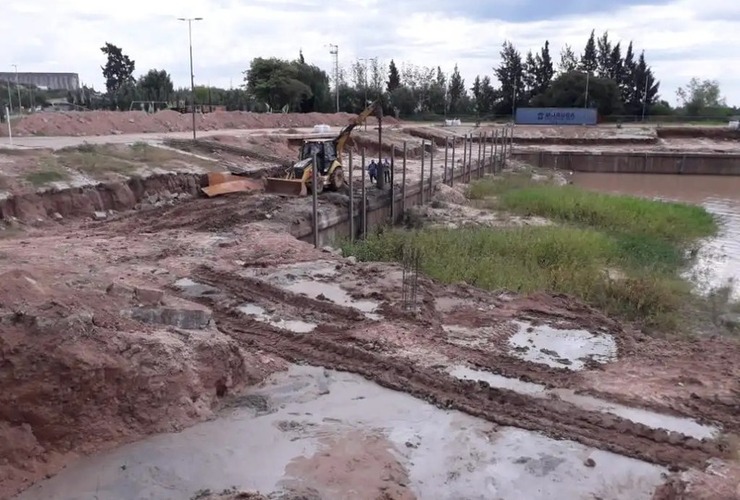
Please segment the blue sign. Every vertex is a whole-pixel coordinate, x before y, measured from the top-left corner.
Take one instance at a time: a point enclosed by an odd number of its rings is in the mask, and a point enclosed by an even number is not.
[[[598,114],[597,109],[593,108],[518,108],[516,111],[515,121],[517,124],[546,125],[596,125],[598,120]]]

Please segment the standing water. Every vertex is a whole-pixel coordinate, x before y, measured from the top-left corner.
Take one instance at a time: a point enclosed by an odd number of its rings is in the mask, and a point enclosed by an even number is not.
[[[700,278],[697,282],[699,290],[706,291],[726,285],[732,280],[734,297],[740,298],[740,177],[724,176],[635,174],[574,173],[572,177],[573,184],[588,189],[618,194],[624,194],[689,203],[700,205],[719,218],[720,230],[716,237],[706,239],[702,244],[697,256],[697,261],[691,274]]]

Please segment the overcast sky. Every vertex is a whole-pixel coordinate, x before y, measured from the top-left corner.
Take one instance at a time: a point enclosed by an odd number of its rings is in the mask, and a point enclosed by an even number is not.
[[[136,76],[151,68],[166,69],[172,74],[176,86],[188,85],[188,36],[186,23],[177,21],[176,17],[201,16],[206,19],[193,24],[193,36],[196,83],[226,87],[242,84],[243,74],[253,56],[294,58],[302,48],[307,61],[330,71],[332,64],[327,44],[339,44],[340,63],[347,66],[356,58],[371,57],[430,66],[440,65],[448,73],[457,62],[469,88],[475,75],[492,74],[492,67],[498,65],[501,42],[509,38],[523,54],[530,49],[537,50],[548,38],[556,62],[562,45],[568,43],[580,54],[592,27],[599,33],[607,29],[614,40],[634,41],[636,49],[644,51],[661,84],[661,96],[672,104],[676,103],[675,90],[694,76],[718,80],[729,104],[740,104],[740,1],[736,0],[160,0],[153,1],[135,0],[110,4],[96,0],[3,0],[2,17],[0,71],[12,71],[11,64],[17,64],[20,71],[77,72],[84,83],[104,89],[100,66],[106,61],[99,49],[106,41],[120,46],[136,63]]]

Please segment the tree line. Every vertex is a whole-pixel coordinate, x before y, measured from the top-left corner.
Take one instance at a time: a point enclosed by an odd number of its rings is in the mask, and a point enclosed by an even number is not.
[[[472,82],[465,82],[456,64],[449,74],[440,67],[427,67],[391,60],[387,65],[377,58],[358,60],[331,76],[319,67],[306,61],[301,51],[295,60],[256,57],[244,72],[244,84],[234,89],[199,86],[195,88],[196,106],[219,106],[228,110],[312,112],[331,112],[336,110],[335,91],[339,89],[339,111],[359,113],[369,101],[380,98],[386,113],[404,118],[447,117],[487,117],[511,115],[517,107],[596,107],[601,116],[625,115],[634,116],[681,114],[689,116],[727,116],[737,111],[726,106],[716,81],[694,79],[677,92],[681,107],[675,110],[659,95],[660,85],[643,51],[637,52],[632,43],[612,40],[607,31],[599,36],[592,30],[581,52],[568,45],[564,46],[555,61],[548,41],[538,50],[523,54],[508,40],[500,48],[500,62],[489,75],[477,75]],[[84,108],[99,109],[183,108],[189,105],[192,94],[188,88],[175,89],[167,70],[151,69],[138,77],[134,76],[136,64],[120,47],[106,42],[101,49],[106,63],[101,67],[106,89],[103,93],[86,86],[68,95],[68,101]]]

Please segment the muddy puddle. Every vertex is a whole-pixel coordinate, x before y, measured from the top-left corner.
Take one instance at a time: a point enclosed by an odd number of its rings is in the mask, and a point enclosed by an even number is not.
[[[567,368],[573,370],[582,370],[589,361],[604,363],[615,360],[617,356],[617,345],[612,335],[601,333],[594,333],[584,330],[578,330],[558,329],[548,325],[536,325],[523,321],[515,321],[518,331],[508,339],[512,354],[526,361],[543,364],[554,367]]]
[[[664,468],[570,442],[553,440],[537,433],[495,425],[455,411],[445,411],[408,395],[384,389],[355,375],[295,365],[288,372],[274,375],[265,385],[236,400],[217,420],[200,424],[176,434],[163,434],[85,459],[25,491],[19,499],[140,498],[187,499],[204,489],[219,491],[230,487],[267,493],[287,492],[325,500],[342,499],[374,499],[388,493],[393,498],[477,499],[568,498],[612,498],[649,499],[662,480]]]
[[[684,202],[700,205],[717,216],[720,222],[720,231],[718,235],[703,242],[697,256],[697,261],[690,274],[700,291],[705,292],[717,287],[726,286],[731,280],[735,297],[740,299],[740,177],[727,176],[628,174],[575,173],[572,177],[573,184],[589,189],[620,194],[629,194],[639,196]]]
[[[261,279],[271,284],[282,288],[293,293],[304,295],[313,299],[330,301],[338,305],[359,310],[370,320],[379,320],[383,317],[376,312],[380,305],[377,301],[362,299],[357,299],[351,296],[349,292],[343,288],[337,283],[335,278],[338,274],[335,263],[323,261],[316,261],[277,267],[278,268],[247,270],[249,276]]]
[[[555,397],[589,411],[595,411],[612,414],[631,421],[642,424],[655,429],[663,429],[699,439],[710,439],[718,437],[720,430],[716,427],[700,424],[692,419],[672,416],[610,402],[590,396],[577,394],[571,389],[556,388],[548,389],[543,385],[510,378],[488,372],[476,370],[463,366],[455,366],[448,371],[451,375],[460,379],[484,381],[493,387],[512,390],[518,393],[536,397],[549,398]]]
[[[258,305],[246,303],[238,308],[239,311],[259,321],[281,329],[289,330],[295,333],[311,333],[317,326],[317,324],[300,320],[295,320],[285,319],[273,316],[267,312],[264,308]]]

